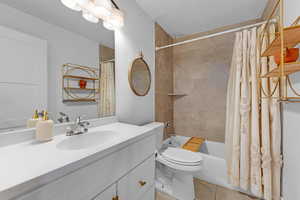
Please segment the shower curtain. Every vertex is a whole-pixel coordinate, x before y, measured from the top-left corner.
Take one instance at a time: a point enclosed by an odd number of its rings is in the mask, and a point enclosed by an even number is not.
[[[115,115],[115,83],[114,66],[114,62],[102,62],[101,64],[100,77],[100,99],[98,109],[99,107],[99,117],[106,117]]]
[[[275,30],[275,25],[271,25],[268,29],[270,35],[265,35],[261,42],[258,36],[263,27],[246,30],[236,33],[232,61],[229,78],[227,93],[226,132],[226,154],[228,177],[229,183],[234,186],[267,200],[280,200],[280,188],[282,159],[281,152],[281,129],[280,106],[276,99],[265,98],[265,94],[258,90],[259,79],[257,79],[257,75],[263,75],[267,72],[277,67],[273,57],[260,57],[261,53],[274,38]],[[277,78],[262,78],[261,85],[266,93],[272,91],[275,87]],[[262,49],[258,50],[261,43]],[[279,92],[277,87],[275,94]],[[260,95],[263,99],[260,101]]]

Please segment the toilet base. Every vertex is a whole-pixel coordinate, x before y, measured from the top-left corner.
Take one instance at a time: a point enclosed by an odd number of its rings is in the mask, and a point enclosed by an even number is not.
[[[175,173],[173,178],[172,185],[173,193],[174,197],[175,197],[180,200],[194,200],[195,198],[194,184],[193,179],[193,175],[181,173]]]
[[[190,173],[182,172],[177,170],[171,169],[166,166],[162,165],[164,164],[157,163],[156,171],[157,169],[156,178],[156,189],[176,198],[178,200],[194,200],[195,198],[194,184],[193,179],[193,175]]]

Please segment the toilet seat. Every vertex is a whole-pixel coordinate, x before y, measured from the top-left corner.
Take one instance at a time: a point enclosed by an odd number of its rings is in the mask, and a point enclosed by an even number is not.
[[[202,158],[200,154],[182,149],[169,147],[165,151],[160,154],[158,154],[156,159],[161,163],[171,168],[182,171],[187,172],[196,172],[202,169]]]
[[[202,160],[201,154],[193,152],[178,148],[169,147],[163,152],[162,152],[161,156],[168,161],[173,163],[176,164],[187,166],[197,166],[201,164]]]

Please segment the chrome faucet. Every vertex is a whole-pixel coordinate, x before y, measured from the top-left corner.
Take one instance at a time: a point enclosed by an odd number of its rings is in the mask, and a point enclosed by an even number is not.
[[[82,116],[79,116],[75,118],[74,124],[68,127],[66,132],[66,136],[70,136],[77,135],[85,133],[89,132],[88,131],[88,126],[91,124],[87,121],[82,121]]]

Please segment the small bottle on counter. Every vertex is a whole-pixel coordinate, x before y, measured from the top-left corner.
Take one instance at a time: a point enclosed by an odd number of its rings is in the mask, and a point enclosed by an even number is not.
[[[48,113],[45,111],[43,111],[43,116],[42,120],[39,120],[36,126],[36,140],[41,141],[41,142],[48,141],[52,140],[53,134],[53,130],[54,122],[51,120],[49,120]]]
[[[39,116],[38,110],[35,110],[33,117],[27,121],[27,128],[32,128],[36,127],[36,125],[40,119]]]

